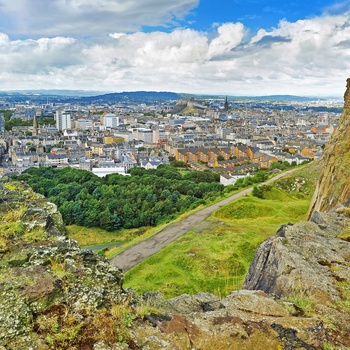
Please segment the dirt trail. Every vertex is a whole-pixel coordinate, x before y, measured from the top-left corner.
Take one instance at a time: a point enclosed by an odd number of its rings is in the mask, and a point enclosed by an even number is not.
[[[233,201],[246,195],[252,191],[252,186],[223,200],[186,217],[182,220],[166,227],[158,233],[148,239],[128,248],[110,260],[112,264],[119,268],[121,268],[124,272],[127,271],[148,257],[153,255],[184,234],[193,227],[199,224],[211,215],[215,211],[221,207],[228,204]],[[268,184],[281,178],[289,175],[300,168],[295,168],[278,175],[261,184]]]

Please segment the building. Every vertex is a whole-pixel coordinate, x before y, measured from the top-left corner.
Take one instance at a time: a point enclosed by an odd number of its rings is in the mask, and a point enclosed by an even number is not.
[[[69,112],[63,111],[57,111],[56,114],[56,126],[59,131],[62,131],[67,129],[71,129],[71,116]]]
[[[63,165],[67,165],[68,163],[68,158],[66,155],[62,154],[56,154],[58,155],[51,154],[47,154],[46,157],[46,165],[52,166]]]
[[[229,108],[229,106],[227,96],[226,97],[224,105],[224,111],[227,112]]]
[[[119,125],[119,117],[112,113],[109,113],[105,115],[103,119],[104,119],[104,126],[107,128],[117,128]]]
[[[5,130],[5,124],[4,113],[0,113],[0,133],[4,132]]]
[[[85,130],[91,130],[93,127],[93,122],[91,120],[85,119],[78,119],[77,121],[76,119],[75,125],[76,129]]]
[[[237,174],[233,175],[229,174],[221,174],[220,177],[220,184],[225,185],[223,186],[233,185],[237,182],[236,181],[242,178],[244,179],[245,178],[251,175],[248,173],[246,174]]]
[[[33,127],[32,136],[37,136],[38,134],[38,127],[37,122],[36,115],[34,115],[33,122]]]
[[[132,131],[131,136],[130,134],[131,140],[129,141],[134,140],[138,140],[142,141],[147,144],[152,144],[153,138],[153,132],[151,129],[141,128],[133,128]]]

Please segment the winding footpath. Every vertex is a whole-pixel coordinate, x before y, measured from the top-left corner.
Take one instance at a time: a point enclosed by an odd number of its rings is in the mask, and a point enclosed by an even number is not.
[[[237,199],[246,196],[252,191],[253,187],[250,187],[223,200],[205,208],[188,216],[182,220],[169,225],[153,236],[128,248],[109,260],[113,265],[120,268],[124,273],[142,261],[146,258],[151,256],[156,253],[187,232],[193,227],[199,224],[210,216],[210,215],[221,207],[228,204]],[[258,185],[269,184],[300,169],[300,166],[282,173]]]

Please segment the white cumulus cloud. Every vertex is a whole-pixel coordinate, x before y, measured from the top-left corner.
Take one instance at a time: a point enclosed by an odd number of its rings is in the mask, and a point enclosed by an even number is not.
[[[34,88],[55,88],[123,91],[130,90],[163,90],[199,93],[218,93],[238,95],[293,94],[317,96],[322,95],[342,95],[346,78],[350,75],[350,23],[348,14],[341,15],[329,15],[295,22],[281,21],[276,29],[261,30],[249,40],[245,27],[240,23],[226,23],[219,25],[214,33],[178,28],[168,33],[158,31],[147,33],[141,32],[127,33],[123,31],[115,31],[101,39],[93,41],[85,39],[60,36],[21,40],[13,40],[5,33],[0,34],[0,77],[3,89]],[[76,8],[83,6],[85,2],[74,0]]]
[[[211,41],[208,52],[208,59],[218,55],[231,51],[235,47],[241,43],[244,37],[245,33],[244,26],[240,23],[226,23],[218,28],[218,36]]]
[[[150,26],[165,25],[182,18],[192,9],[198,5],[199,0],[85,0],[0,0],[0,23],[7,23],[9,32],[13,34],[39,36],[74,36],[107,35],[108,33],[137,31],[143,26]]]

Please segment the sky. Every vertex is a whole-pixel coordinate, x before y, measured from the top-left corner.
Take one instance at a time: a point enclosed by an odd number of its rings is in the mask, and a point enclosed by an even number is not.
[[[149,91],[170,91],[182,93],[215,94],[234,96],[291,95],[322,97],[329,96],[341,97],[344,93],[347,79],[350,75],[350,0],[291,0],[287,2],[271,0],[0,0],[0,90],[57,89],[115,92],[144,90]]]

